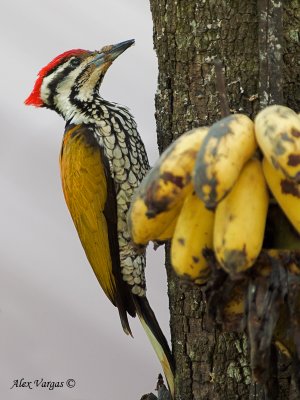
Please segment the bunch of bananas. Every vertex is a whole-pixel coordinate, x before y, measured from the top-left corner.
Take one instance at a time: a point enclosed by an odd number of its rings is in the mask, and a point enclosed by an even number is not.
[[[178,276],[186,277],[199,284],[206,283],[210,275],[209,254],[213,254],[222,268],[234,279],[239,278],[247,270],[253,266],[263,247],[265,236],[265,230],[270,200],[268,187],[272,195],[272,203],[277,202],[297,232],[300,233],[300,117],[288,107],[273,105],[259,112],[254,122],[243,114],[233,114],[217,122],[210,127],[203,127],[187,132],[178,139],[165,151],[146,177],[134,197],[128,216],[128,220],[133,243],[138,247],[144,247],[150,241],[163,241],[171,239],[171,263]]]
[[[184,134],[166,150],[146,177],[134,197],[128,216],[128,220],[133,243],[142,250],[151,241],[163,241],[171,239],[171,263],[177,274],[198,284],[206,284],[205,289],[208,313],[215,322],[221,324],[224,330],[235,331],[246,331],[249,339],[252,372],[258,382],[265,383],[269,378],[272,343],[283,353],[291,359],[299,377],[300,353],[300,316],[298,311],[300,303],[300,252],[300,233],[300,116],[287,107],[273,105],[259,112],[254,122],[243,114],[230,115],[209,127],[198,128]],[[246,273],[251,267],[251,273]]]

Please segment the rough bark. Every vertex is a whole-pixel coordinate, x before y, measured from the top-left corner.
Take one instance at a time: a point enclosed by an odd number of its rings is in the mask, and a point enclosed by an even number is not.
[[[157,53],[159,69],[158,86],[156,97],[156,114],[159,151],[163,151],[171,142],[184,132],[194,127],[211,124],[220,118],[220,106],[216,86],[213,62],[216,57],[224,63],[230,110],[241,112],[254,117],[260,106],[260,99],[263,104],[262,87],[258,85],[263,62],[267,62],[268,58],[259,57],[266,45],[260,36],[261,29],[266,29],[259,21],[260,14],[269,1],[237,0],[150,0],[154,26],[154,46]],[[198,287],[186,285],[177,279],[172,271],[167,257],[166,265],[168,273],[172,345],[177,369],[176,382],[176,399],[189,400],[212,399],[216,400],[247,399],[265,399],[263,389],[258,385],[251,383],[251,377],[246,337],[236,333],[225,333],[216,328],[207,317],[204,299]],[[276,99],[282,97],[282,102],[295,110],[300,112],[299,67],[299,0],[287,0],[278,17],[282,23],[283,53],[282,64],[276,70],[276,77],[282,75]],[[290,373],[285,367],[285,371],[279,371],[279,399],[287,399],[290,388]],[[268,84],[267,91],[274,82],[269,80],[262,85]],[[282,7],[281,2],[277,1],[277,6]]]

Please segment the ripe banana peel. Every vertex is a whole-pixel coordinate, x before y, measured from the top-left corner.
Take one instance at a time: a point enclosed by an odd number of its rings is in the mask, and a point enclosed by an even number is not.
[[[139,189],[139,193],[144,199],[148,209],[148,214],[155,215],[170,209],[183,199],[192,186],[191,181],[191,176],[195,163],[195,159],[199,149],[208,131],[207,127],[201,127],[187,132],[181,136],[166,149],[145,179],[143,181]]]
[[[181,207],[184,199],[171,209],[154,216],[148,216],[148,209],[143,198],[137,195],[132,202],[128,215],[128,226],[133,243],[138,246],[145,246],[151,241],[162,241],[171,238],[172,232],[175,229],[173,225],[177,219]]]
[[[159,241],[163,242],[164,241],[170,240],[173,236],[175,231],[176,226],[178,217],[178,214],[170,223],[167,227],[155,240],[159,242]],[[180,209],[179,208],[178,213],[180,212]]]
[[[260,161],[256,159],[251,159],[246,164],[229,194],[218,204],[215,215],[214,234],[214,248],[217,259],[223,268],[230,274],[232,278],[250,268],[254,263],[262,248],[264,236],[269,199],[267,188]]]
[[[263,167],[263,171],[268,185],[276,200],[287,217],[298,233],[300,233],[300,184],[299,184],[293,180],[288,179],[281,171],[277,170],[270,164],[266,158],[264,158],[262,163]]]
[[[287,107],[278,105],[274,105],[265,108],[264,110],[260,111],[255,119],[255,132],[257,140],[261,149],[268,161],[272,164],[274,168],[278,169],[288,178],[300,182],[300,117],[292,110]]]
[[[129,229],[133,242],[138,245],[145,245],[151,240],[165,240],[169,239],[172,232],[172,225],[177,217],[186,195],[193,190],[192,186],[191,177],[194,166],[197,153],[209,128],[205,127],[201,127],[187,132],[169,146],[142,182],[135,195],[128,213],[128,221]]]
[[[208,279],[210,271],[206,260],[203,253],[207,249],[212,249],[213,239],[214,212],[207,209],[202,201],[197,196],[194,191],[187,195],[178,218],[174,234],[171,245],[171,263],[176,273],[180,276],[186,277],[194,281],[199,284],[205,283]]]
[[[211,126],[207,134],[199,151],[196,161],[194,177],[194,184],[196,192],[206,205],[207,208],[214,209],[219,202],[224,198],[231,189],[236,181],[244,165],[251,157],[254,153],[257,147],[254,130],[254,125],[250,118],[245,115],[239,114],[234,114],[222,119]]]

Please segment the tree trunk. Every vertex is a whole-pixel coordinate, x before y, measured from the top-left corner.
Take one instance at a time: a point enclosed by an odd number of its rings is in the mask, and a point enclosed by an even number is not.
[[[300,70],[299,31],[299,0],[286,0],[283,10],[280,0],[276,2],[280,12],[276,14],[276,24],[272,23],[272,19],[263,19],[274,6],[272,0],[229,0],[150,0],[154,26],[154,45],[157,53],[159,69],[158,86],[156,97],[156,114],[159,149],[161,153],[174,139],[191,128],[211,124],[220,118],[220,107],[213,62],[216,57],[224,63],[230,111],[244,113],[253,118],[261,106],[272,102],[265,95],[275,90],[276,94],[272,100],[283,99],[283,103],[300,112],[300,95],[299,84]],[[252,382],[249,362],[247,340],[243,334],[221,332],[207,317],[203,296],[199,287],[185,284],[176,278],[170,267],[167,247],[167,260],[166,264],[168,273],[172,344],[176,365],[176,400],[223,399],[265,399],[263,388]],[[278,399],[287,399],[293,395],[290,385],[290,371],[283,367],[284,371],[279,370],[279,380]],[[273,69],[269,67],[275,62],[269,51],[270,41],[275,45],[274,56],[279,58]],[[277,86],[272,78],[272,72],[275,78],[282,78]],[[272,42],[274,32],[280,43]]]

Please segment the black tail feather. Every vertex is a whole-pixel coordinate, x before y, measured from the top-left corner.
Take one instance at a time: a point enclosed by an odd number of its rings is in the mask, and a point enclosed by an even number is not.
[[[143,321],[151,332],[155,339],[155,340],[160,346],[163,352],[163,359],[160,355],[156,344],[154,343],[146,329],[145,328],[146,333],[150,340],[159,358],[163,368],[169,388],[171,395],[174,396],[174,381],[175,367],[174,360],[172,355],[167,341],[161,329],[154,313],[146,297],[134,296],[134,302],[136,307],[136,311],[141,321],[144,328]]]

